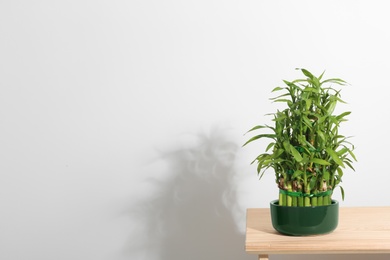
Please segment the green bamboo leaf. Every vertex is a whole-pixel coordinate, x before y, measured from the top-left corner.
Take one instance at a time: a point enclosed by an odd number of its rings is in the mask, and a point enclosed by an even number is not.
[[[339,167],[336,169],[339,177],[341,179],[343,175],[343,170]]]
[[[312,99],[307,99],[305,100],[306,106],[306,110],[309,110],[312,104]]]
[[[293,156],[297,162],[301,162],[303,158],[302,157],[299,152],[294,148],[296,147],[290,146],[291,152]]]
[[[275,145],[275,143],[271,142],[273,143],[270,143],[267,147],[265,151],[267,152],[267,151]]]
[[[303,159],[302,160],[300,163],[304,165],[307,165],[309,163],[310,159],[308,155],[306,155],[311,153],[309,151],[306,147],[305,149],[307,154],[303,153],[305,154],[302,154]]]
[[[304,124],[310,128],[312,127],[312,122],[307,116],[303,116],[302,118],[304,123],[306,123]]]
[[[286,88],[277,87],[275,88],[270,92],[272,92],[279,91],[284,89]]]
[[[268,168],[271,168],[269,167],[270,166],[266,167],[260,175],[259,178],[260,181],[261,179]]]
[[[292,101],[288,99],[276,99],[278,100],[273,100],[273,102],[287,102],[287,103]]]
[[[270,160],[271,154],[264,153],[264,154],[259,155],[257,158],[258,165],[259,164],[263,164],[268,161]]]
[[[268,126],[258,125],[254,127],[249,130],[244,134],[246,134],[252,131],[263,128],[270,128]]]
[[[337,120],[335,116],[330,115],[328,116],[329,122],[330,122],[334,124],[335,124],[334,129],[337,130],[340,122],[341,121]],[[337,134],[337,131],[334,133]]]
[[[341,103],[346,104],[348,103],[346,102],[340,98],[338,97],[335,99]]]
[[[318,124],[322,124],[328,117],[328,115],[324,115],[326,116],[319,117],[317,121]]]
[[[314,76],[311,74],[313,73],[311,73],[307,70],[302,68],[301,70],[305,76],[310,77],[308,78],[313,79]]]
[[[305,134],[299,134],[297,138],[301,146],[302,144],[302,146],[306,145],[306,138]]]
[[[311,87],[306,87],[306,88],[302,90],[305,92],[310,92],[319,93],[318,89]]]
[[[324,133],[322,131],[318,130],[317,133],[317,134],[321,139],[323,142],[326,142],[326,137]]]
[[[279,158],[281,154],[285,153],[284,152],[284,149],[280,148],[276,151],[275,151],[273,155],[271,156],[274,158]]]
[[[329,104],[328,108],[327,106],[327,111],[328,115],[331,115],[333,112],[336,106],[337,102],[336,101],[331,101]]]
[[[278,99],[282,97],[288,96],[291,94],[287,93],[285,94],[283,94],[276,97],[270,98],[270,100],[274,100]]]
[[[293,174],[291,178],[294,180],[295,179],[303,175],[303,171],[300,170],[296,170]]]
[[[291,148],[290,143],[288,141],[284,141],[283,144],[284,149],[288,152],[290,152]]]
[[[347,83],[347,82],[339,78],[330,78],[332,79],[328,79],[321,82],[323,83],[320,84],[327,83],[335,83],[339,85],[346,85]]]
[[[257,172],[259,175],[263,167],[263,163],[259,162],[257,168]]]
[[[345,195],[344,190],[342,186],[339,186],[341,191],[342,198],[343,202],[344,200]]]
[[[276,136],[275,134],[260,134],[262,135],[258,135],[251,138],[245,143],[244,144],[243,146],[247,145],[249,143],[261,138],[270,138],[275,140]]]
[[[325,160],[318,158],[314,158],[311,160],[314,164],[315,163],[322,165],[331,165],[331,163],[330,163]]]
[[[312,85],[313,85],[317,88],[319,88],[321,84],[318,78],[317,78],[313,76],[312,80],[311,81]]]
[[[322,73],[318,78],[318,80],[321,80],[325,72],[324,70]]]
[[[342,161],[339,157],[337,153],[333,150],[330,148],[328,147],[325,149],[326,151],[332,158],[336,163],[337,164],[343,167],[344,169],[345,167]]]
[[[286,119],[287,117],[283,114],[281,114],[279,115],[273,119],[273,121],[278,122],[279,122]]]
[[[264,153],[262,154],[260,154],[254,161],[253,160],[251,164],[252,164],[256,161],[258,162],[256,163],[261,163],[265,160],[270,156],[270,154]]]
[[[299,86],[298,86],[293,83],[300,81],[298,80],[299,81],[296,80],[292,82],[291,82],[284,80],[283,81],[284,83],[291,88],[294,88],[299,89]]]
[[[315,176],[311,177],[309,185],[311,191],[312,190],[314,189],[316,185],[317,178],[318,177]]]
[[[346,116],[352,113],[350,112],[345,112],[335,117],[338,118],[336,119],[340,120]]]
[[[349,161],[345,161],[343,162],[349,166],[347,167],[349,167],[354,171],[355,171],[354,167],[352,165]]]
[[[338,151],[335,152],[340,156],[341,156],[347,152],[348,152],[348,148],[345,147],[343,148]]]
[[[330,175],[329,171],[325,171],[322,176],[323,179],[327,181],[329,180],[330,176]]]
[[[261,138],[260,135],[256,135],[258,136],[255,136],[251,138],[246,142],[242,145],[244,146],[251,142],[260,138]]]
[[[352,151],[353,150],[349,150],[349,153],[355,161],[357,161],[356,157]]]

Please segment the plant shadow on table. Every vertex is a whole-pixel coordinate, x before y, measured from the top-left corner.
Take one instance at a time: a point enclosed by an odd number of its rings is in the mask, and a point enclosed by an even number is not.
[[[224,259],[253,259],[253,255],[246,254],[244,244],[244,234],[238,230],[234,217],[237,203],[233,180],[236,173],[234,169],[234,162],[237,150],[239,146],[219,131],[215,129],[206,134],[195,135],[196,143],[188,147],[174,149],[168,152],[161,152],[161,157],[168,167],[169,174],[163,181],[152,178],[149,181],[155,189],[153,196],[145,201],[140,201],[129,213],[132,221],[137,221],[140,227],[138,231],[131,234],[126,250],[127,259],[191,260]]]

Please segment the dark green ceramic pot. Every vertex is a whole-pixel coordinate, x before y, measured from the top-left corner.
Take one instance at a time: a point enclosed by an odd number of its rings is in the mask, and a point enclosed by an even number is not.
[[[278,199],[270,203],[271,218],[273,227],[279,232],[283,234],[295,236],[316,235],[329,233],[336,229],[338,224],[339,208],[339,202],[333,199],[331,205],[311,207],[297,207],[279,206]]]

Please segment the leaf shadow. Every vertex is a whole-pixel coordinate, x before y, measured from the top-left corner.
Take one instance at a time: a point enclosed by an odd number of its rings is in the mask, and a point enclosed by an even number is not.
[[[130,208],[127,213],[132,222],[136,222],[138,228],[133,229],[126,244],[124,255],[126,259],[191,260],[206,259],[253,259],[253,255],[246,254],[244,247],[244,235],[237,226],[237,214],[239,210],[237,204],[237,197],[234,179],[237,173],[234,168],[235,157],[239,146],[220,129],[216,128],[207,133],[201,133],[194,136],[195,141],[193,145],[176,148],[160,152],[160,158],[166,163],[168,175],[163,179],[151,177],[146,181],[153,187],[153,194]]]

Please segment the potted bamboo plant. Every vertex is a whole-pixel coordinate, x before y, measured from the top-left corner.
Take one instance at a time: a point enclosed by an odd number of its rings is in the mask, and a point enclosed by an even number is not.
[[[338,78],[323,79],[324,73],[317,77],[305,69],[299,69],[305,77],[291,81],[284,80],[285,87],[276,87],[271,91],[281,93],[270,100],[284,104],[285,109],[272,114],[273,120],[273,125],[257,125],[247,132],[261,131],[261,133],[250,138],[244,146],[256,140],[265,139],[270,141],[261,154],[257,156],[253,162],[257,164],[257,172],[261,179],[266,170],[272,168],[275,173],[277,187],[279,188],[279,199],[270,203],[273,227],[281,233],[291,235],[305,235],[329,233],[337,227],[338,219],[338,202],[332,199],[332,195],[335,188],[339,187],[344,200],[344,191],[340,184],[346,167],[354,170],[352,165],[356,158],[353,152],[354,147],[347,137],[338,132],[341,124],[351,112],[334,113],[337,103],[346,103],[341,99],[340,90],[334,87],[346,86],[346,82]]]

